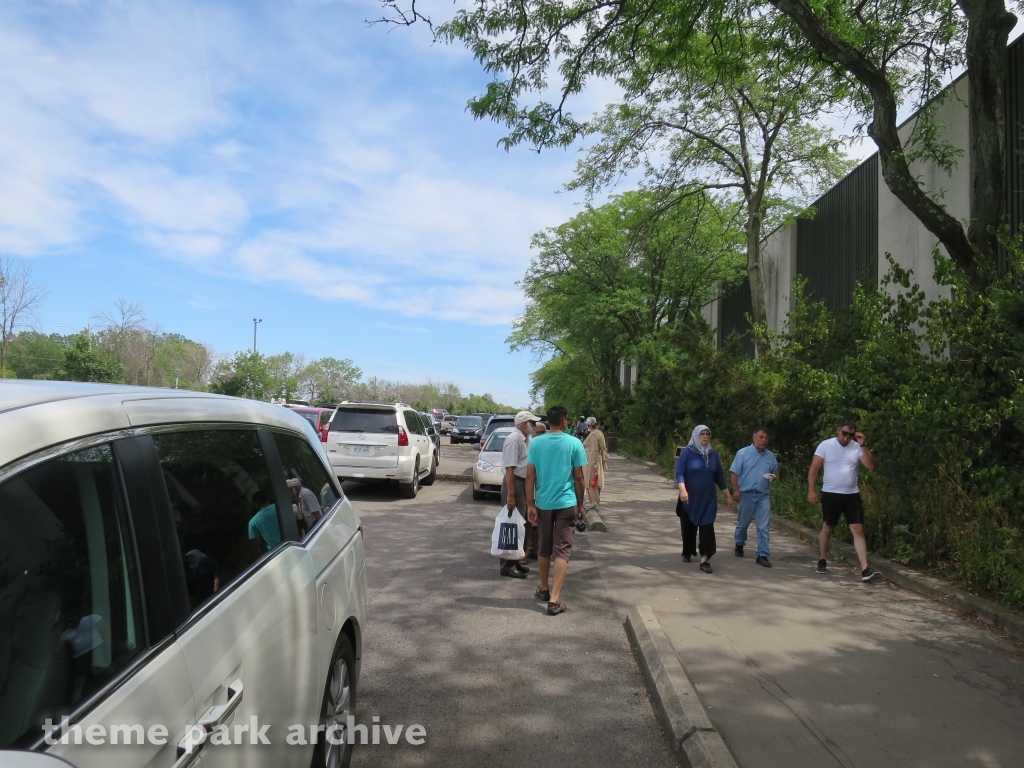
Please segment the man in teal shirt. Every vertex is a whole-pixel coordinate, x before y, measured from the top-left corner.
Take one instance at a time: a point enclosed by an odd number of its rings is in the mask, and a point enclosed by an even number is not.
[[[250,520],[248,524],[248,539],[262,538],[268,551],[281,542],[282,538],[273,491],[268,491],[255,497],[261,508]]]
[[[540,574],[540,585],[535,594],[536,598],[548,601],[547,613],[553,616],[565,612],[567,606],[559,600],[570,557],[576,520],[585,520],[583,467],[588,463],[582,442],[565,431],[568,426],[568,412],[564,406],[555,406],[547,410],[549,433],[535,437],[531,442],[527,459],[527,473],[526,492],[529,522],[538,526],[538,563]],[[552,556],[554,556],[554,578],[552,588],[548,588]]]

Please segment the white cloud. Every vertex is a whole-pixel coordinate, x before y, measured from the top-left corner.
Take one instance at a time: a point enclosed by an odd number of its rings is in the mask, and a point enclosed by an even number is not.
[[[0,9],[0,218],[0,248],[23,256],[84,247],[96,236],[114,235],[137,243],[143,256],[169,259],[196,271],[384,309],[398,316],[441,318],[483,324],[506,323],[522,309],[522,294],[515,284],[528,264],[530,235],[570,214],[570,200],[549,194],[557,185],[549,153],[541,163],[531,154],[507,155],[490,147],[491,138],[466,144],[446,133],[453,128],[493,136],[493,125],[471,124],[460,108],[483,79],[461,46],[424,46],[418,35],[399,38],[378,27],[352,29],[353,12],[364,17],[374,4],[213,6],[155,0],[130,3],[87,3],[78,9],[12,6]],[[465,65],[473,83],[454,71]]]

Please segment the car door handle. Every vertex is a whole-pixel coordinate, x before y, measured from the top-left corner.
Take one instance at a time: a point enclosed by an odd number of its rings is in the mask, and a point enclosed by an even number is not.
[[[241,679],[237,679],[228,685],[228,700],[224,705],[211,706],[198,721],[199,726],[208,731],[217,726],[224,725],[231,717],[243,699],[243,684]]]
[[[199,725],[194,725],[189,727],[184,737],[177,743],[176,754],[176,761],[171,768],[188,768],[197,759],[208,741],[209,733],[206,728]]]

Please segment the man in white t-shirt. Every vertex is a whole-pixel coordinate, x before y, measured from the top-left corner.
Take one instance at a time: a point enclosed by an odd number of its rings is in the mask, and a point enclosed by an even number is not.
[[[817,446],[808,475],[808,501],[812,504],[818,504],[818,496],[815,489],[818,472],[824,464],[824,473],[821,500],[823,516],[823,525],[819,536],[820,558],[816,569],[818,573],[827,573],[827,555],[832,534],[841,517],[845,517],[854,539],[854,544],[860,563],[862,581],[867,582],[880,575],[868,566],[866,543],[863,528],[863,507],[858,484],[858,467],[861,463],[868,469],[875,469],[875,460],[865,442],[865,435],[858,431],[854,422],[846,421],[839,426],[835,437],[822,442]]]

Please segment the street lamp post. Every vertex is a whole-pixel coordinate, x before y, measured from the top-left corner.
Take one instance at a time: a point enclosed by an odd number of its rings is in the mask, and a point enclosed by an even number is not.
[[[264,321],[261,319],[253,318],[254,328],[253,353],[255,354],[257,349],[257,329],[258,325]]]

